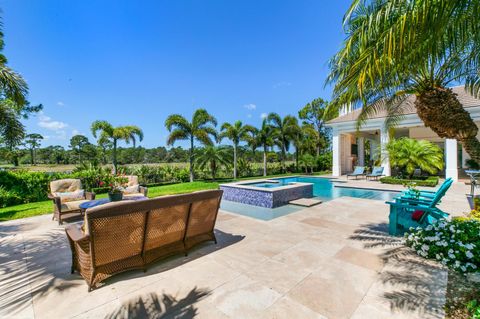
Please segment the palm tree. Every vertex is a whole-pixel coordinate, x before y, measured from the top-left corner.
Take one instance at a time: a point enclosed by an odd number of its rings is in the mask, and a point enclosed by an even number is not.
[[[36,150],[41,144],[40,140],[43,140],[43,136],[37,133],[32,133],[27,135],[26,136],[25,143],[29,145],[30,147],[31,159],[31,163],[32,165],[36,165]]]
[[[233,178],[236,179],[237,177],[237,151],[240,141],[248,141],[249,137],[247,132],[252,132],[256,129],[252,126],[248,125],[244,125],[241,121],[238,120],[232,124],[228,123],[224,123],[221,127],[220,139],[227,138],[231,140],[233,144],[233,155],[234,153],[233,160],[234,164],[233,171]]]
[[[391,140],[386,147],[392,166],[397,167],[402,169],[412,178],[414,171],[418,168],[431,174],[435,174],[443,168],[444,163],[442,150],[435,144],[425,140],[418,140],[407,138],[399,138],[401,139]]]
[[[211,137],[217,138],[217,133],[215,128],[217,124],[217,120],[204,109],[198,109],[194,112],[191,123],[181,115],[175,114],[168,116],[165,122],[166,127],[170,133],[167,140],[167,145],[172,145],[179,140],[190,140],[190,152],[189,156],[190,168],[190,182],[193,182],[194,178],[194,160],[195,156],[194,151],[194,142],[196,140],[206,145],[213,145]]]
[[[268,148],[274,145],[275,130],[268,124],[267,118],[265,118],[262,123],[262,124],[261,128],[257,131],[257,142],[259,146],[263,147],[263,175],[267,177],[267,158]]]
[[[116,174],[117,172],[117,147],[118,141],[124,140],[128,144],[132,140],[132,136],[137,136],[140,141],[144,140],[143,139],[143,131],[138,127],[133,125],[113,127],[109,122],[105,121],[94,121],[91,126],[91,130],[94,137],[97,138],[97,133],[100,131],[99,140],[106,141],[110,141],[112,144],[112,153],[113,173]]]
[[[417,97],[414,103],[419,118],[440,137],[457,139],[473,160],[480,162],[480,142],[477,137],[478,128],[448,85],[452,83],[465,81],[467,89],[475,95],[480,95],[480,25],[478,21],[478,13],[480,9],[480,1],[413,1],[405,0],[377,1],[355,0],[344,19],[344,23],[347,35],[344,45],[331,61],[331,71],[327,83],[335,83],[333,109],[345,105],[352,107],[363,106],[359,119],[358,126],[370,115],[376,113],[381,109],[386,109],[388,115],[386,125],[395,125],[401,117],[400,103],[411,93]]]
[[[197,156],[195,160],[201,169],[208,167],[210,168],[212,175],[212,179],[215,180],[216,176],[216,172],[221,165],[228,167],[231,161],[231,157],[229,152],[227,148],[223,147],[217,147],[212,145],[208,145],[203,148],[197,151]]]
[[[288,115],[282,119],[277,113],[271,112],[267,118],[269,123],[275,131],[274,135],[275,135],[274,143],[279,147],[282,155],[281,159],[282,171],[285,172],[285,165],[286,153],[289,149],[290,143],[293,138],[294,138],[295,132],[298,127],[298,123],[295,117]]]
[[[12,161],[14,166],[18,166],[19,162],[18,157],[19,157],[18,146],[21,145],[25,135],[25,128],[19,119],[18,114],[16,114],[14,110],[6,105],[6,103],[0,103],[0,140],[1,144],[4,144],[8,151],[8,155]]]
[[[248,131],[245,140],[249,148],[251,149],[253,158],[254,160],[256,154],[255,152],[258,147],[259,147],[258,138],[258,129],[254,127],[252,127],[252,130]]]

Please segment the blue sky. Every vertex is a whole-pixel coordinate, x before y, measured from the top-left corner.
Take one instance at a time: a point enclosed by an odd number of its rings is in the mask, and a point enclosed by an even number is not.
[[[342,17],[351,1],[226,1],[222,0],[186,1],[128,1],[0,0],[3,18],[6,45],[5,52],[11,67],[24,76],[30,86],[30,101],[34,104],[42,103],[45,111],[25,122],[28,132],[40,133],[48,138],[42,144],[68,146],[71,135],[81,133],[94,142],[89,129],[91,123],[98,119],[106,120],[115,125],[138,124],[144,131],[145,137],[141,145],[148,147],[165,145],[167,133],[164,122],[168,114],[179,113],[190,118],[194,108],[205,107],[220,123],[240,119],[245,123],[260,125],[262,114],[274,111],[282,115],[297,114],[297,110],[315,97],[330,98],[331,89],[323,85],[328,71],[328,60],[338,49],[344,37],[342,30]]]

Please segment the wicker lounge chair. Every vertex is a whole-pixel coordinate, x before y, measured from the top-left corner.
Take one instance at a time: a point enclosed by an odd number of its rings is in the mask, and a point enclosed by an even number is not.
[[[79,205],[84,202],[95,199],[95,193],[87,192],[82,189],[82,185],[80,179],[63,179],[50,182],[50,192],[48,197],[53,200],[54,206],[52,220],[56,218],[61,225],[63,222],[63,215],[73,215],[82,213]]]
[[[351,174],[347,174],[347,180],[349,176],[354,176],[356,180],[358,176],[365,176],[365,167],[361,166],[355,166],[354,170]]]
[[[132,175],[128,176],[127,175],[128,181],[124,188],[123,195],[124,198],[133,197],[143,196],[147,196],[148,191],[147,187],[140,186],[138,182],[138,176]]]
[[[212,240],[216,242],[214,228],[222,194],[222,190],[211,190],[188,194],[162,197],[140,201],[128,201],[111,203],[95,207],[87,210],[85,216],[85,222],[83,230],[78,226],[73,224],[66,227],[66,233],[69,240],[72,252],[72,274],[76,269],[86,281],[90,291],[100,282],[114,274],[133,269],[142,269],[146,272],[146,267],[151,263],[167,256],[179,253],[186,253],[188,249],[199,243]]]

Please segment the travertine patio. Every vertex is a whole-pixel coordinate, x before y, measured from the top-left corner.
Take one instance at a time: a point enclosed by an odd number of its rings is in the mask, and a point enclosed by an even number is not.
[[[98,289],[88,293],[87,286],[78,274],[70,275],[70,252],[63,228],[52,221],[50,215],[0,223],[0,318],[10,318],[193,318],[443,318],[444,293],[447,280],[447,271],[438,265],[421,259],[400,245],[400,240],[386,235],[388,208],[383,202],[343,197],[269,221],[262,221],[222,211],[219,215],[216,232],[219,244],[202,244],[187,257],[179,256],[153,265],[146,273],[135,271],[115,276]],[[449,192],[442,205],[449,213],[467,209],[465,197],[466,186],[458,183]],[[362,186],[365,182],[349,182],[350,185]],[[379,183],[364,184],[378,187]]]

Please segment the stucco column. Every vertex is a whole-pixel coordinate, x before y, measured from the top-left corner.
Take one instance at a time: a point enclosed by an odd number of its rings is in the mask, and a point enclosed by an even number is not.
[[[386,176],[391,176],[391,171],[390,164],[387,151],[386,150],[386,146],[388,143],[390,139],[388,129],[386,129],[383,125],[380,131],[380,141],[381,151],[382,165],[384,168],[383,174]]]
[[[357,143],[358,161],[358,165],[361,166],[365,166],[365,147],[364,149],[365,142],[364,137],[360,137],[357,139]]]
[[[336,177],[340,177],[341,175],[341,150],[340,139],[340,135],[337,130],[333,130],[332,135],[332,155],[333,159],[332,166],[332,176]]]
[[[446,178],[447,178],[451,177],[456,183],[458,181],[458,177],[457,150],[457,140],[453,139],[446,139],[445,142],[445,172]]]

